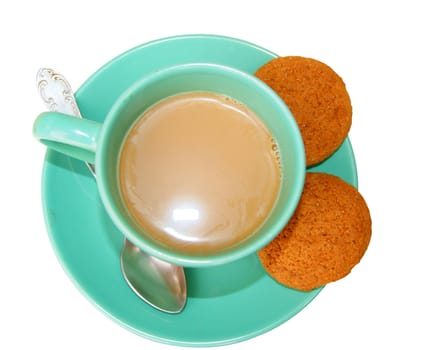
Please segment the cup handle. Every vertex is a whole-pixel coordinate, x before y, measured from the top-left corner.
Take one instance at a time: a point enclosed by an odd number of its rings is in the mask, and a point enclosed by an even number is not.
[[[102,124],[88,119],[83,119],[57,112],[44,112],[39,115],[35,121],[33,127],[33,134],[37,140],[52,149],[86,162],[95,164],[95,155],[98,136],[100,132]]]

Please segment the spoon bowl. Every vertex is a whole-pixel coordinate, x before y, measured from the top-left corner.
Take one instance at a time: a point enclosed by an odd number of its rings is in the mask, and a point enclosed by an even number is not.
[[[178,313],[184,308],[187,297],[186,281],[183,268],[161,260],[145,253],[129,241],[125,239],[121,255],[121,269],[125,279],[133,291],[143,300],[159,310],[171,313]],[[143,283],[147,280],[147,284]]]

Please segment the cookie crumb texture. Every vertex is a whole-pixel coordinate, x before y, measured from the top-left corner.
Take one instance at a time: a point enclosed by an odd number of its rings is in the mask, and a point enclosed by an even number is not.
[[[339,75],[327,65],[317,60],[298,56],[287,56],[273,59],[261,67],[255,72],[255,76],[271,87],[283,100],[291,111],[299,127],[305,146],[307,167],[320,163],[336,151],[345,139],[350,129],[352,120],[352,106],[345,84]]]
[[[261,262],[266,270],[275,280],[289,287],[300,290],[308,291],[345,277],[355,265],[359,263],[369,244],[371,236],[371,217],[365,201],[357,189],[336,176],[320,173],[307,173],[305,185],[300,202],[291,220],[279,235],[268,245],[258,253]]]

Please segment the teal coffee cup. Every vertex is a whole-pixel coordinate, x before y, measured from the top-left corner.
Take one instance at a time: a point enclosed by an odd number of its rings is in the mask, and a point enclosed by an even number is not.
[[[299,201],[303,188],[305,172],[305,157],[302,139],[297,125],[290,111],[276,93],[254,76],[230,67],[213,64],[198,63],[174,66],[157,71],[143,77],[127,89],[113,104],[109,112],[102,123],[54,112],[44,112],[37,117],[33,129],[34,136],[49,148],[80,160],[94,164],[99,195],[110,218],[124,236],[144,252],[171,263],[188,267],[202,267],[228,263],[257,252],[277,236],[290,219]],[[272,137],[271,145],[279,163],[279,187],[272,206],[264,218],[243,237],[225,246],[191,249],[184,249],[183,244],[173,245],[161,237],[166,233],[156,234],[133,213],[121,185],[124,170],[121,166],[121,156],[130,132],[145,113],[171,97],[195,93],[207,93],[223,96],[253,112],[263,124]],[[199,213],[191,208],[172,212],[174,220],[197,220]],[[152,150],[158,158],[139,160],[150,169],[159,164],[159,152],[179,151],[179,147],[173,150],[168,146]],[[179,164],[160,178],[173,177],[182,189],[184,185]],[[210,165],[204,174],[212,189],[217,188],[226,175],[210,176]],[[217,131],[222,144],[226,144],[226,136],[236,131],[232,130]],[[152,213],[155,208],[165,206],[157,199],[146,209]],[[223,216],[222,223],[217,224],[215,234],[231,220]],[[240,182],[235,191],[251,180],[249,173]],[[201,240],[193,235],[186,244],[194,245]],[[247,213],[239,208],[235,217],[244,217]],[[211,153],[206,158],[212,161],[216,155]],[[204,172],[200,171],[193,175],[200,178]],[[190,138],[186,138],[185,143],[193,142]],[[239,138],[241,142],[250,135]],[[205,112],[204,118],[211,117]]]

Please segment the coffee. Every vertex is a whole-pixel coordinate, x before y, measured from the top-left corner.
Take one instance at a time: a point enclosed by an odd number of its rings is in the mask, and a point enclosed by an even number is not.
[[[223,250],[249,237],[264,221],[275,204],[281,185],[281,172],[278,151],[272,136],[261,120],[250,109],[228,97],[206,92],[190,92],[168,97],[146,110],[133,126],[124,141],[119,162],[119,182],[125,206],[139,226],[143,228],[143,234],[181,253],[206,254]]]

